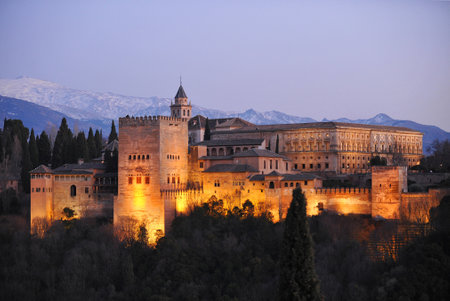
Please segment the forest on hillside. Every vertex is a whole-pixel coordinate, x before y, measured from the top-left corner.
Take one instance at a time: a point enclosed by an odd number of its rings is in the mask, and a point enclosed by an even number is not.
[[[279,295],[280,253],[285,223],[273,223],[269,214],[255,216],[250,203],[243,209],[226,212],[219,200],[196,208],[189,215],[176,217],[171,230],[153,246],[147,246],[145,229],[134,237],[121,241],[116,238],[113,225],[93,220],[73,220],[54,223],[43,238],[31,235],[22,215],[0,215],[0,290],[3,300],[277,300]],[[325,213],[308,219],[314,250],[314,266],[319,281],[320,291],[325,300],[448,300],[450,283],[450,198],[446,197],[431,214],[433,231],[429,235],[421,237],[405,246],[396,260],[377,261],[372,258],[369,246],[374,234],[381,236],[391,233],[392,225],[359,216],[347,216]]]

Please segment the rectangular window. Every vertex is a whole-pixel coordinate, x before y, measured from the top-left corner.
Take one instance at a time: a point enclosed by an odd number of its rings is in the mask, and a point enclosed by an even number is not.
[[[133,184],[133,178],[132,177],[128,177],[128,184]]]
[[[269,166],[270,164],[270,169],[272,169],[272,160],[268,161],[270,162]]]
[[[342,165],[342,168],[345,168],[344,162]]]
[[[328,169],[329,168],[329,164],[327,163],[325,163],[325,168]]]
[[[136,180],[137,184],[141,184],[141,177],[137,177],[137,182]]]
[[[286,163],[286,172],[288,169],[288,163]]]
[[[89,187],[85,187],[85,194],[88,194],[89,192]]]
[[[317,164],[318,169],[321,169],[321,164],[319,164],[321,163]]]
[[[313,169],[313,164],[310,164],[310,169]]]
[[[44,188],[43,186],[42,191],[45,192],[45,187]]]
[[[203,168],[203,162],[200,162],[199,165],[200,168]]]
[[[305,164],[302,164],[302,169],[305,169],[306,168]]]
[[[32,192],[34,192],[34,188],[32,188]]]
[[[275,165],[276,167],[274,168],[278,169],[278,160],[275,161]]]
[[[145,179],[145,184],[150,184],[150,177],[146,176]]]
[[[308,181],[305,180],[304,183],[305,187],[306,186],[308,185]]]
[[[264,169],[266,169],[266,161],[264,159]]]

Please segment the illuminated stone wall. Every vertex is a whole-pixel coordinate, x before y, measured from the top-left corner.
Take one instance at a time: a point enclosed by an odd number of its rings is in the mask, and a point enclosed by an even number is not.
[[[292,160],[292,168],[301,171],[335,171],[339,173],[363,173],[371,171],[368,162],[372,156],[378,155],[387,159],[388,165],[398,165],[413,166],[418,164],[422,156],[422,132],[410,131],[388,127],[372,127],[364,125],[360,127],[354,125],[348,126],[337,123],[336,128],[323,128],[321,123],[313,123],[309,128],[284,129],[275,125],[271,126],[271,130],[266,130],[262,126],[260,130],[246,132],[242,130],[222,132],[214,132],[212,139],[216,140],[227,139],[251,139],[262,138],[266,139],[266,145],[270,145],[272,152],[276,147],[276,137],[279,137],[279,152]]]
[[[113,196],[109,193],[93,193],[94,178],[90,172],[85,174],[31,174],[31,194],[30,211],[31,229],[34,230],[34,219],[37,218],[45,219],[48,223],[66,218],[63,212],[64,208],[69,208],[75,211],[75,218],[90,217],[106,217],[113,208]]]
[[[114,204],[114,224],[119,227],[129,227],[125,225],[132,219],[146,226],[151,242],[155,239],[157,233],[164,232],[168,222],[164,216],[170,217],[176,208],[176,202],[165,202],[161,196],[161,190],[180,190],[186,187],[188,173],[187,169],[188,163],[188,146],[187,119],[157,116],[159,117],[142,117],[132,118],[128,117],[119,119],[119,142],[118,187],[118,195],[117,200]]]
[[[403,166],[374,166],[372,169],[372,216],[375,217],[379,216],[390,219],[396,219],[400,218],[400,214],[401,192],[407,192],[407,167]]]
[[[35,222],[40,223],[36,219],[41,219],[50,222],[53,220],[53,212],[52,175],[50,174],[31,174],[30,187],[31,185],[30,194],[30,223],[32,231],[35,227]]]

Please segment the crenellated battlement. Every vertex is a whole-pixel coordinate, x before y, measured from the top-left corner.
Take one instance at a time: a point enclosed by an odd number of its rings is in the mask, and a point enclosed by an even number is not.
[[[119,127],[128,126],[138,126],[155,125],[162,121],[187,122],[189,118],[179,118],[168,116],[137,116],[139,117],[131,116],[131,117],[127,115],[128,116],[119,118]]]
[[[368,194],[372,193],[370,188],[352,187],[336,187],[334,188],[315,188],[311,191],[315,194],[325,194],[329,195],[336,194],[350,194],[348,195],[357,194]]]

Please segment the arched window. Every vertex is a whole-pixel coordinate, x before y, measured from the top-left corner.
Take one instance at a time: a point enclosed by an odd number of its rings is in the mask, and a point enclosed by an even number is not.
[[[275,187],[274,188],[274,183],[272,180],[269,184],[269,189],[274,189]]]
[[[70,190],[70,194],[72,197],[76,196],[76,187],[75,185],[71,185]]]

